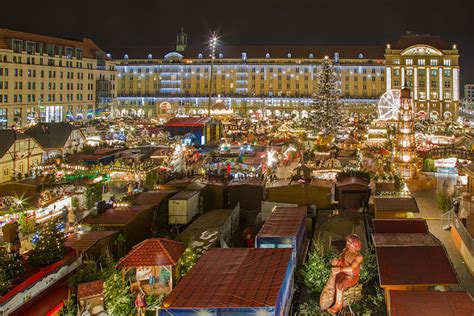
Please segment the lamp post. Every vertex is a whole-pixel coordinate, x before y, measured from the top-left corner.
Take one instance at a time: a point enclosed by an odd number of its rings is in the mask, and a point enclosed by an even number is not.
[[[211,61],[209,82],[208,93],[208,109],[207,107],[208,116],[211,117],[211,104],[212,94],[213,90],[212,90],[214,63],[216,49],[217,43],[217,35],[215,31],[212,34],[209,45],[210,49],[210,55]]]

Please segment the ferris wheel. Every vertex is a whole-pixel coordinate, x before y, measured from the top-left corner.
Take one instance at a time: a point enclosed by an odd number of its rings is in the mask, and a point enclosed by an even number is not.
[[[400,96],[401,92],[397,89],[393,89],[385,92],[381,97],[378,103],[379,119],[384,120],[390,120],[398,118],[398,113],[400,106]]]

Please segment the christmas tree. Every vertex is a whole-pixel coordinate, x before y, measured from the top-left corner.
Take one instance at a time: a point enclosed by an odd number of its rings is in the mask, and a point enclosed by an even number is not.
[[[50,220],[45,223],[38,235],[33,237],[34,248],[30,251],[29,258],[29,263],[34,266],[43,266],[51,264],[63,258],[66,251],[64,244],[65,239],[64,228],[64,224],[54,220]]]
[[[310,123],[315,132],[322,134],[323,136],[327,136],[331,134],[335,134],[342,125],[344,120],[344,115],[342,107],[339,101],[339,98],[337,90],[337,76],[331,61],[328,57],[324,57],[322,64],[322,68],[317,79],[317,86],[313,95],[311,106],[312,110],[310,114]]]
[[[133,298],[130,289],[128,277],[124,284],[122,284],[122,275],[120,271],[117,271],[110,276],[104,283],[104,289],[103,291],[106,309],[109,315],[125,316],[132,315],[133,305]]]
[[[25,271],[19,259],[15,255],[9,254],[6,251],[0,250],[0,296],[4,294],[8,291],[15,281],[17,281],[21,275]]]

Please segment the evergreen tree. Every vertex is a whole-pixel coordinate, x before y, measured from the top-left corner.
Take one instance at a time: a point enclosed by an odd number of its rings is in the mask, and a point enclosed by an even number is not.
[[[9,291],[12,286],[13,286],[14,282],[18,280],[21,275],[24,271],[23,265],[19,259],[14,255],[8,254],[5,250],[0,250],[0,297]]]
[[[337,78],[334,68],[331,61],[328,57],[324,57],[322,64],[322,68],[318,75],[317,81],[317,86],[313,95],[311,104],[312,110],[310,114],[310,123],[313,129],[324,136],[336,133],[339,128],[343,125],[344,119],[344,112],[339,100],[338,92],[336,88]]]
[[[44,225],[38,235],[39,236],[33,238],[33,242],[35,243],[34,248],[30,251],[29,258],[30,264],[34,266],[43,266],[51,264],[63,258],[66,251],[64,244],[65,240],[65,235],[62,227],[64,225],[55,220],[49,220]]]
[[[126,284],[123,287],[122,280],[122,275],[120,271],[117,271],[110,276],[104,283],[104,290],[103,290],[106,309],[109,315],[124,316],[132,315],[133,307],[133,299],[128,282],[128,279],[125,280]]]

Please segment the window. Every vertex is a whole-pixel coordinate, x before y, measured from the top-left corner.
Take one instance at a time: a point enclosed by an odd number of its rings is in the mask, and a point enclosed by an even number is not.
[[[21,40],[13,39],[12,42],[12,46],[13,52],[17,53],[21,53],[22,51],[23,41]]]
[[[431,69],[431,76],[436,77],[437,75],[437,69]]]
[[[414,59],[408,58],[405,60],[405,64],[408,65],[413,65],[413,60]]]
[[[398,58],[394,58],[393,60],[393,64],[398,65],[400,65],[400,59]]]
[[[451,70],[449,69],[444,69],[444,76],[446,77],[450,77],[451,75]]]
[[[8,176],[9,174],[9,168],[7,167],[6,166],[3,170],[3,174],[4,176]]]
[[[418,59],[418,65],[420,66],[424,66],[425,64],[425,59]]]
[[[413,75],[413,69],[407,69],[406,71],[406,75],[411,76]]]
[[[394,73],[393,71],[394,75],[395,76],[400,76],[400,69],[394,69]]]
[[[431,59],[430,61],[430,65],[433,66],[437,66],[438,64],[438,60],[436,59]]]
[[[446,66],[451,66],[451,60],[449,59],[444,59],[443,61],[443,65]]]

